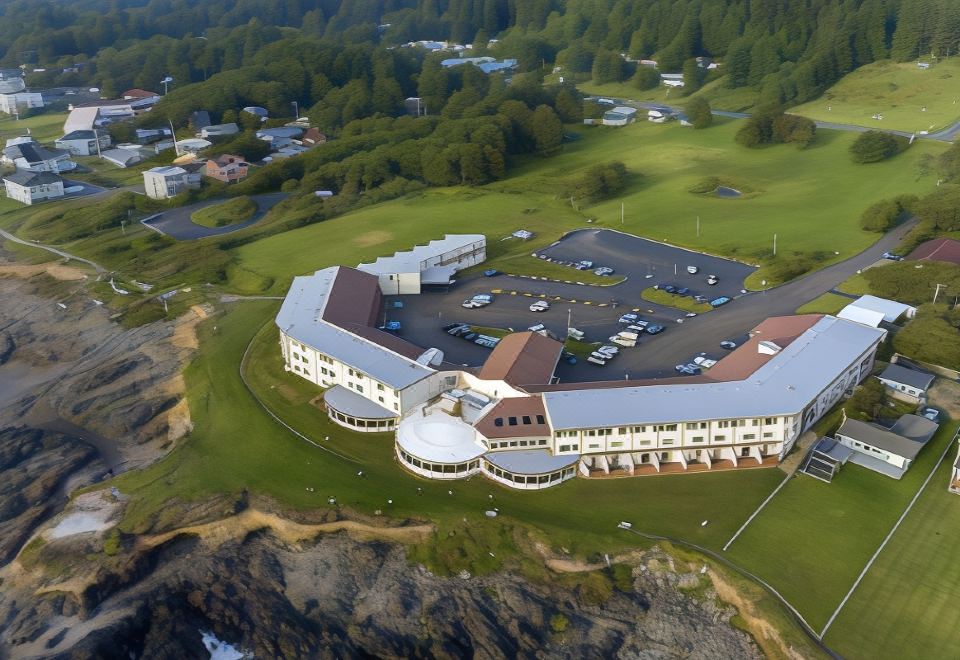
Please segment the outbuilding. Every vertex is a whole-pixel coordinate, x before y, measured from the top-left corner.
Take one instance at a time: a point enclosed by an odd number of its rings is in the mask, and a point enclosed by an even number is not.
[[[875,424],[847,418],[835,433],[837,441],[857,453],[848,459],[854,463],[899,480],[938,429],[938,424],[921,416],[909,414],[902,416],[889,430]]]
[[[926,393],[936,377],[931,374],[904,367],[898,364],[890,364],[877,378],[899,398],[904,398],[914,402],[919,402],[926,399]]]

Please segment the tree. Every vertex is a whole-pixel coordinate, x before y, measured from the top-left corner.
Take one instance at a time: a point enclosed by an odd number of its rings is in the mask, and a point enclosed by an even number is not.
[[[726,86],[731,88],[744,87],[749,84],[751,59],[751,42],[744,37],[733,42],[728,49],[724,68],[726,72]]]
[[[705,69],[701,67],[695,58],[690,58],[684,62],[682,73],[684,85],[683,90],[684,95],[691,95],[700,89],[703,83],[705,76]]]
[[[565,123],[578,123],[582,121],[583,117],[583,104],[582,99],[575,89],[564,85],[558,92],[554,101],[554,107],[561,120]]]
[[[690,99],[685,107],[685,112],[694,129],[701,129],[709,127],[712,123],[712,112],[709,102],[701,96]]]
[[[623,74],[624,62],[618,53],[604,49],[599,49],[594,56],[592,71],[592,78],[595,83],[600,84],[612,82],[620,82],[623,78]]]
[[[903,209],[896,200],[883,200],[873,204],[864,211],[860,220],[861,228],[867,231],[884,233],[895,226]]]
[[[909,143],[906,138],[879,131],[868,131],[861,134],[851,145],[849,150],[853,161],[862,164],[878,162],[893,157],[906,149]]]
[[[563,136],[563,126],[554,109],[546,105],[540,105],[533,112],[531,121],[535,150],[539,155],[549,155],[559,150]]]
[[[639,66],[636,72],[632,78],[632,83],[637,89],[644,90],[654,89],[660,84],[661,78],[660,74],[655,68],[647,66]]]

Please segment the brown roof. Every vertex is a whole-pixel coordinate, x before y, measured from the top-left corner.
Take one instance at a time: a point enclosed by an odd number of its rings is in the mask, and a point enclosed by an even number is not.
[[[486,380],[502,380],[517,386],[549,383],[552,377],[563,346],[560,342],[533,332],[511,333],[503,338],[493,350],[480,370],[479,378]]]
[[[475,425],[476,430],[488,439],[523,437],[550,436],[551,431],[546,421],[546,415],[542,398],[538,396],[509,398],[500,401],[482,418]]]
[[[340,267],[328,294],[322,319],[341,327],[352,324],[363,326],[375,326],[382,308],[381,295],[377,276],[350,268]]]
[[[325,134],[321,133],[316,127],[310,127],[301,138],[302,142],[313,145],[325,143],[327,139]]]
[[[234,163],[247,165],[246,159],[241,156],[229,154],[222,154],[210,159],[207,161],[213,163],[217,166],[222,166]]]
[[[159,94],[155,92],[144,90],[139,88],[135,88],[123,92],[122,97],[125,98],[148,98],[156,96],[159,96]]]
[[[733,381],[746,379],[771,359],[773,355],[758,352],[758,344],[763,341],[773,342],[783,350],[798,337],[811,328],[824,316],[820,314],[806,314],[793,316],[771,317],[762,322],[751,331],[749,340],[718,362],[707,374],[710,381]]]
[[[926,260],[946,262],[960,265],[960,241],[947,238],[941,238],[924,242],[912,251],[906,258],[910,260]]]

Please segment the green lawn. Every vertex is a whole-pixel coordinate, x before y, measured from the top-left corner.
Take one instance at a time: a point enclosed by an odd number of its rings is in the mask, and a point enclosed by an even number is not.
[[[45,113],[18,120],[8,115],[0,115],[0,139],[4,141],[11,138],[27,134],[28,129],[36,141],[43,143],[50,143],[63,135],[63,125],[67,118],[68,113]]]
[[[624,281],[624,277],[617,274],[606,276],[598,276],[591,270],[580,271],[570,267],[536,258],[526,251],[512,256],[505,256],[495,261],[496,267],[506,274],[515,275],[523,275],[602,286],[611,286]],[[478,272],[490,267],[490,263],[486,262],[471,270]]]
[[[880,659],[956,657],[960,638],[960,565],[955,549],[960,545],[960,496],[948,493],[946,488],[956,452],[952,449],[925,491],[830,628],[825,641],[846,658],[871,658]]]
[[[377,508],[398,521],[407,518],[435,521],[442,529],[456,529],[465,516],[472,524],[483,520],[492,494],[503,515],[496,525],[529,523],[548,535],[550,542],[582,556],[597,551],[611,551],[637,544],[638,538],[615,529],[619,520],[632,520],[636,529],[674,536],[715,547],[722,543],[783,477],[778,469],[592,481],[578,479],[541,493],[510,491],[478,476],[466,482],[440,483],[414,478],[393,461],[393,434],[358,435],[333,425],[309,401],[321,390],[283,371],[273,324],[260,331],[247,368],[262,398],[289,423],[302,432],[357,462],[341,459],[298,440],[266,416],[245,389],[235,368],[248,341],[278,309],[273,302],[246,302],[201,327],[201,344],[207,348],[185,372],[195,432],[166,458],[148,469],[119,476],[115,484],[132,499],[123,525],[125,530],[142,531],[148,522],[173,513],[168,501],[199,499],[217,493],[237,494],[244,490],[270,496],[283,505],[301,509],[324,507],[328,496],[335,496],[340,504],[367,515]],[[446,561],[449,568],[471,567],[500,543],[498,534],[492,532],[489,541],[474,540],[481,545],[462,556],[457,548]],[[355,475],[360,468],[367,476],[363,480]]]
[[[191,221],[202,226],[213,228],[217,228],[243,222],[252,217],[257,211],[257,204],[247,196],[236,198],[217,204],[205,207],[191,214]]]
[[[691,297],[672,294],[666,292],[652,287],[648,287],[641,292],[641,297],[645,300],[677,309],[690,312],[703,313],[714,310],[712,306],[706,303],[698,303]]]
[[[629,80],[618,83],[597,84],[590,80],[576,84],[578,88],[585,93],[597,96],[635,101],[664,103],[673,106],[682,107],[694,97],[702,97],[707,99],[713,109],[733,111],[748,111],[756,102],[759,93],[754,89],[747,87],[732,89],[726,87],[724,77],[708,83],[690,97],[683,95],[683,90],[668,87],[662,84],[655,88],[647,90],[639,90]],[[645,114],[642,109],[639,114]]]
[[[826,91],[822,97],[791,109],[792,112],[820,120],[907,131],[938,130],[960,119],[960,59],[954,57],[941,62],[926,70],[920,69],[915,61],[899,63],[886,60],[864,66],[847,75]],[[883,120],[871,119],[876,114],[883,115]]]
[[[816,313],[836,315],[841,310],[853,301],[852,299],[832,293],[826,293],[795,310],[797,314],[805,314]]]
[[[815,630],[821,629],[927,476],[956,430],[956,422],[944,425],[901,480],[897,481],[852,464],[846,465],[832,483],[827,484],[802,474],[785,486],[728,550],[728,557],[767,581],[798,609]],[[925,579],[937,579],[934,573],[925,573]],[[945,488],[945,481],[937,486]]]
[[[935,178],[916,176],[916,161],[925,153],[940,153],[944,145],[921,143],[891,161],[865,166],[852,165],[846,151],[854,135],[822,130],[816,145],[804,151],[784,145],[749,151],[732,141],[740,122],[730,120],[703,131],[642,122],[620,129],[584,128],[581,139],[566,145],[562,153],[549,159],[530,157],[516,160],[508,179],[477,189],[440,189],[371,207],[331,220],[263,239],[233,250],[241,269],[273,282],[272,292],[283,291],[293,276],[333,264],[355,264],[455,231],[481,231],[488,235],[488,267],[502,268],[558,238],[566,230],[585,226],[584,216],[597,220],[594,225],[620,228],[636,234],[755,263],[771,257],[773,233],[778,234],[778,254],[816,253],[819,266],[853,255],[876,240],[876,236],[859,229],[859,214],[873,201],[902,193],[924,194],[936,185]],[[590,165],[607,160],[622,160],[636,176],[621,196],[578,211],[565,202],[571,178]],[[724,199],[687,192],[708,176],[729,176],[760,192],[748,198]],[[537,232],[532,241],[500,240],[519,227]],[[619,223],[621,201],[626,207],[625,225]],[[701,219],[700,237],[696,236],[696,217]]]

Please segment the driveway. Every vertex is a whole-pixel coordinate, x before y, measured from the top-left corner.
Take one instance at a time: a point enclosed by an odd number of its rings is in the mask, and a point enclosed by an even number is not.
[[[244,222],[223,227],[211,228],[196,224],[190,219],[193,213],[206,207],[222,203],[227,200],[222,199],[210,200],[188,206],[167,210],[156,216],[144,220],[143,224],[156,231],[181,241],[193,240],[232,233],[253,225],[265,216],[271,208],[287,197],[288,193],[269,193],[250,197],[258,206],[257,211],[251,218]]]
[[[107,189],[93,184],[81,181],[68,179],[65,178],[63,182],[65,190],[72,187],[79,187],[80,190],[68,193],[65,192],[64,198],[76,198],[99,194],[108,191]]]
[[[619,315],[631,308],[642,287],[628,282],[611,287],[582,286],[540,282],[502,276],[491,278],[478,277],[455,284],[447,291],[388,297],[384,318],[402,321],[402,336],[417,345],[442,349],[448,361],[473,366],[481,365],[491,351],[447,334],[440,327],[453,322],[521,330],[540,322],[559,336],[565,337],[569,314],[570,324],[584,331],[588,341],[603,341],[623,327],[616,322]],[[769,291],[746,294],[727,305],[678,324],[676,320],[682,312],[640,301],[641,317],[666,326],[666,331],[655,336],[644,335],[636,348],[623,349],[617,358],[602,368],[582,361],[576,365],[559,364],[556,373],[561,382],[577,382],[675,376],[674,366],[702,352],[720,358],[726,353],[718,344],[726,338],[741,342],[750,330],[770,316],[792,315],[797,308],[830,290],[857,272],[880,260],[883,253],[892,250],[917,222],[912,219],[857,255]],[[489,292],[494,289],[516,290],[562,296],[577,303],[553,301],[549,312],[531,313],[528,308],[532,299],[521,295],[497,294],[493,304],[481,309],[462,309],[460,302],[478,292]],[[588,232],[578,240],[592,241],[597,250],[589,255],[599,261],[601,255],[611,263],[626,256],[604,252],[614,248],[605,241],[614,238],[630,250],[637,245],[622,235]],[[583,300],[609,303],[612,297],[623,303],[614,308],[582,304]],[[697,254],[695,258],[718,269],[721,265],[707,259],[727,260]],[[388,309],[392,300],[403,300],[404,309]],[[634,267],[642,273],[646,267],[642,258]],[[563,245],[562,241],[547,250],[553,250]],[[665,252],[672,259],[678,254]]]

